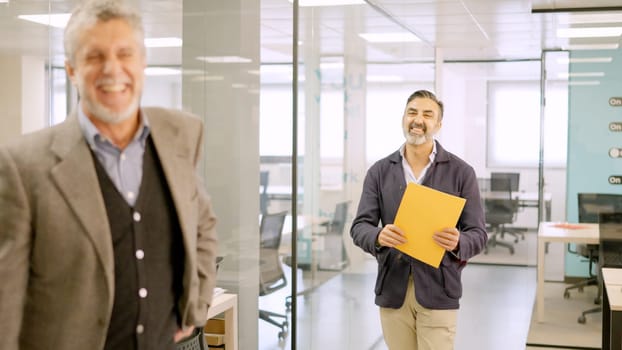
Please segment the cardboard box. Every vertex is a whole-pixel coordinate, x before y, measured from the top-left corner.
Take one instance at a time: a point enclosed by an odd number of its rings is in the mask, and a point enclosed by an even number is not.
[[[204,329],[206,343],[207,343],[210,349],[224,349],[225,347],[224,341],[225,331],[225,323],[224,319],[216,318],[212,318],[214,319],[209,319]]]

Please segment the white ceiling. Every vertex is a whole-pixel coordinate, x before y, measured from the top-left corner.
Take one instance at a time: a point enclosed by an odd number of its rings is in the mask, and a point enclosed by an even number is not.
[[[303,43],[302,48],[314,50],[326,61],[350,55],[358,32],[383,32],[410,31],[423,40],[419,43],[375,44],[364,43],[365,47],[360,55],[366,62],[379,64],[396,63],[433,62],[436,48],[445,61],[529,60],[539,58],[543,49],[566,48],[568,44],[599,43],[619,43],[621,38],[565,39],[556,38],[557,28],[588,26],[622,25],[622,0],[585,0],[581,1],[529,0],[368,0],[366,5],[300,8],[300,39]],[[62,30],[16,19],[21,14],[69,12],[77,1],[43,0],[11,0],[8,4],[0,4],[0,54],[36,55],[53,56],[56,64],[62,63]],[[292,34],[292,4],[286,0],[261,0],[258,5],[261,10],[261,58],[264,63],[291,62]],[[147,37],[182,36],[182,0],[136,0],[143,12]],[[150,64],[167,65],[179,65],[182,51],[178,49],[154,49],[149,52]],[[542,11],[589,6],[603,8],[610,11],[571,11],[532,13],[532,8]],[[257,2],[238,0],[245,6]],[[315,41],[308,34],[313,33]]]

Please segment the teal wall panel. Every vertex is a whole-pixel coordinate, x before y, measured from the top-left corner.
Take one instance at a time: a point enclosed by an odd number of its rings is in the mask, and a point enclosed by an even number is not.
[[[615,131],[615,123],[622,125],[622,50],[605,50],[601,51],[574,51],[570,53],[570,83],[586,81],[600,81],[598,85],[571,85],[569,91],[568,157],[567,172],[567,218],[569,222],[578,222],[577,193],[584,192],[607,193],[622,193],[622,184],[611,184],[618,181],[610,179],[611,176],[619,176],[622,180],[622,157],[614,157],[618,148],[622,151],[622,131]],[[582,261],[576,255],[568,253],[566,257],[565,270],[567,276],[587,276],[587,262]],[[572,62],[575,59],[600,58],[611,57],[611,62],[594,63]],[[572,73],[586,73],[589,72],[603,72],[605,76],[599,77],[572,78]],[[615,103],[610,104],[616,97],[620,97],[620,103]]]

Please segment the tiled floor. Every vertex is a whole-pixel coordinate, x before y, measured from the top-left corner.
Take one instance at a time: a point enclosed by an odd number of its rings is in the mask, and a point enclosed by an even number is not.
[[[535,267],[525,267],[482,265],[470,264],[463,272],[464,293],[458,318],[458,329],[456,339],[456,350],[499,350],[525,349],[535,291]],[[375,269],[372,263],[370,268],[366,265],[354,272],[345,272],[332,278],[308,296],[299,300],[296,348],[301,350],[334,349],[364,349],[383,350],[387,349],[382,339],[377,307],[373,303],[373,287],[375,279]],[[264,322],[259,322],[259,350],[290,349],[292,339],[290,334],[284,341],[278,342],[277,328]],[[285,289],[269,296],[260,298],[260,307],[284,312],[284,298],[288,293]]]

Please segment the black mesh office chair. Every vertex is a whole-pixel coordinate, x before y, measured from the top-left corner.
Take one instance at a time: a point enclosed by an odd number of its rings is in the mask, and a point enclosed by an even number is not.
[[[269,204],[269,199],[267,191],[269,179],[269,172],[267,171],[261,171],[260,174],[260,213],[262,214],[266,214],[268,210]]]
[[[205,338],[205,334],[203,328],[198,327],[193,330],[191,335],[186,339],[175,344],[175,350],[208,350],[209,348],[206,342]]]
[[[578,193],[578,201],[579,223],[599,223],[600,215],[604,213],[613,213],[622,209],[622,195],[595,193]],[[600,305],[602,296],[603,284],[600,274],[599,251],[599,245],[595,244],[576,244],[574,251],[570,249],[570,244],[567,249],[571,252],[587,258],[589,262],[589,277],[566,288],[564,292],[564,298],[570,298],[570,290],[575,289],[582,293],[584,286],[597,285],[597,295],[594,300],[595,304]],[[586,323],[586,315],[603,311],[601,306],[600,306],[583,311],[577,321],[582,324]]]
[[[314,241],[319,238],[324,240],[324,249],[319,253],[317,265],[319,270],[340,271],[349,265],[349,260],[343,239],[343,234],[348,215],[348,209],[351,201],[345,201],[336,203],[335,211],[332,219],[328,222],[318,225],[326,228],[326,231],[313,233],[312,241]],[[303,296],[307,295],[315,290],[317,286],[315,286],[296,293],[297,296]],[[297,267],[303,270],[308,270],[312,267],[310,263],[298,263]],[[291,308],[292,300],[292,295],[286,297],[285,305],[288,312]],[[286,256],[283,260],[286,265],[292,266],[292,256]]]
[[[259,268],[260,272],[259,281],[259,295],[262,296],[270,294],[286,286],[287,282],[285,275],[282,268],[279,256],[279,247],[281,243],[282,232],[285,219],[287,212],[279,212],[281,213],[267,214],[262,216],[260,227],[260,264]],[[259,309],[259,318],[280,328],[278,335],[279,339],[284,339],[287,334],[288,324],[287,315]]]
[[[571,253],[587,258],[589,262],[589,277],[571,285],[564,290],[564,298],[569,298],[571,289],[576,289],[580,292],[583,292],[584,287],[592,285],[598,285],[598,294],[595,300],[595,304],[600,304],[601,286],[599,286],[598,281],[597,275],[593,272],[598,263],[598,244],[575,244],[575,250],[571,250],[571,244],[567,245],[567,250]],[[603,208],[596,203],[598,199],[596,193],[578,193],[578,218],[580,223],[598,223],[598,214]]]
[[[326,228],[326,232],[316,233],[317,236],[321,236],[324,240],[324,249],[319,253],[318,269],[323,270],[327,270],[338,271],[343,269],[348,266],[349,262],[343,239],[344,230],[347,218],[350,201],[336,203],[335,211],[332,218],[329,222],[319,225]]]
[[[513,193],[519,192],[520,173],[506,172],[491,172],[490,185],[491,191],[500,192],[509,192],[509,198],[514,198]],[[526,230],[525,228],[509,227],[505,227],[505,229],[501,236],[502,237],[507,233],[515,238],[515,243],[518,243],[519,238],[524,240],[524,234]],[[515,214],[517,214],[520,206],[517,200],[515,208]]]
[[[487,230],[490,234],[487,244],[484,250],[484,254],[487,254],[489,249],[498,245],[509,249],[510,254],[514,254],[514,247],[512,243],[507,241],[499,240],[506,233],[512,233],[511,229],[507,226],[514,222],[516,214],[518,210],[518,200],[512,198],[509,188],[510,184],[510,179],[496,179],[494,187],[491,177],[491,188],[492,192],[483,196],[485,212],[485,219]],[[506,191],[501,191],[504,187]],[[514,241],[517,242],[518,238]]]

